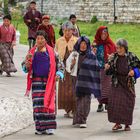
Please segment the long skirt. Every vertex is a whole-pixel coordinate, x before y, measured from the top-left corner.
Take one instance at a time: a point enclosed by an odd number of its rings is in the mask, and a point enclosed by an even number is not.
[[[113,87],[111,89],[111,93],[109,97],[108,104],[108,119],[110,122],[122,124],[131,125],[132,123],[133,117],[133,113],[135,102],[135,95],[129,91],[129,90],[122,87],[121,88],[121,84],[120,86],[119,84],[117,88]]]
[[[11,43],[0,43],[0,57],[2,64],[1,63],[0,69],[1,71],[10,72],[16,72],[17,70],[15,67],[13,60],[13,48],[11,48]]]
[[[66,112],[67,113],[71,111],[74,112],[75,108],[75,94],[73,92],[72,78],[69,73],[65,72],[65,77],[64,81],[59,81],[58,97],[58,109],[64,109]]]
[[[104,69],[102,69],[100,73],[101,81],[101,98],[98,98],[99,103],[106,104],[108,104],[108,99],[111,89],[111,77],[106,75]]]
[[[76,97],[76,110],[74,114],[73,121],[73,125],[78,124],[86,124],[87,118],[89,114],[90,110],[91,99],[91,95],[84,95],[86,96]]]
[[[45,91],[47,80],[47,78],[41,78],[37,77],[32,79],[32,92],[33,108],[33,115],[35,123],[36,130],[39,131],[44,131],[48,129],[56,129],[56,123],[55,119],[56,119],[55,113],[48,113],[46,108],[44,106],[44,97]]]

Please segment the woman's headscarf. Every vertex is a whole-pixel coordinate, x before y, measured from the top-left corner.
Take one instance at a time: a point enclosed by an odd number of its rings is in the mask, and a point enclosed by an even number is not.
[[[85,36],[81,36],[77,41],[75,45],[74,46],[74,50],[76,50],[79,54],[80,52],[80,45],[82,41],[85,41],[87,46],[86,54],[89,58],[91,55],[91,51],[90,40]]]
[[[108,53],[109,54],[116,52],[116,46],[115,45],[109,36],[108,29],[106,26],[100,26],[97,30],[95,37],[94,44],[95,42],[97,46],[102,45],[104,46],[104,57],[106,61],[108,57]],[[102,40],[101,37],[102,32],[107,32],[108,35],[106,40]]]

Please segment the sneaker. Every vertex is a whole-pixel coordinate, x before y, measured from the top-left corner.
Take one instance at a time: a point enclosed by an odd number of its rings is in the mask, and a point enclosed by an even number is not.
[[[97,112],[103,112],[104,111],[103,104],[99,104],[98,107]]]
[[[40,135],[47,134],[46,131],[36,131],[35,133],[36,135]]]
[[[48,135],[53,135],[54,133],[54,129],[48,129],[47,132]]]
[[[80,124],[80,128],[87,128],[87,124]]]
[[[64,117],[69,118],[73,118],[73,114],[72,111],[67,112],[69,113],[64,114]]]
[[[73,118],[73,112],[71,111],[68,113],[69,117],[69,118]]]
[[[73,127],[78,127],[79,129],[80,124],[76,123],[77,124],[72,124]]]
[[[63,117],[68,118],[68,113],[67,113],[63,115],[65,116]]]

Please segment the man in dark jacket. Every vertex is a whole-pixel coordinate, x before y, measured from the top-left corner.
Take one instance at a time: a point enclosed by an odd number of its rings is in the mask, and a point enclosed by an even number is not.
[[[34,46],[35,42],[35,38],[38,25],[41,23],[41,19],[42,17],[40,12],[36,10],[36,2],[32,1],[31,3],[30,1],[29,9],[25,15],[24,16],[24,21],[28,28],[28,34],[29,48],[30,46],[29,50],[30,49]]]
[[[79,37],[81,36],[79,28],[77,24],[76,25],[77,20],[76,16],[73,14],[71,14],[69,18],[69,20],[73,25],[74,26],[73,33],[74,36]],[[62,36],[63,36],[62,23],[59,31],[59,35]]]

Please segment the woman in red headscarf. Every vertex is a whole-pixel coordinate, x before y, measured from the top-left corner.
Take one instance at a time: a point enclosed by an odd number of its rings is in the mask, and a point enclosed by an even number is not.
[[[48,40],[47,39],[47,44],[53,48],[54,48],[55,44],[55,33],[53,27],[50,23],[50,17],[48,15],[44,15],[42,18],[42,24],[39,25],[37,30],[42,30],[46,32]]]
[[[108,97],[109,91],[110,93],[111,83],[110,85],[111,80],[110,77],[106,76],[104,69],[105,63],[107,62],[109,55],[110,55],[116,51],[116,49],[115,45],[112,40],[111,40],[109,36],[108,29],[106,26],[100,26],[97,30],[95,37],[95,39],[93,43],[93,46],[96,46],[97,50],[97,52],[96,53],[100,68],[101,68],[101,94],[102,96],[99,100],[98,98],[99,103],[98,107],[97,112],[102,112],[104,110],[103,105],[104,103],[105,105],[105,109],[107,109]]]

